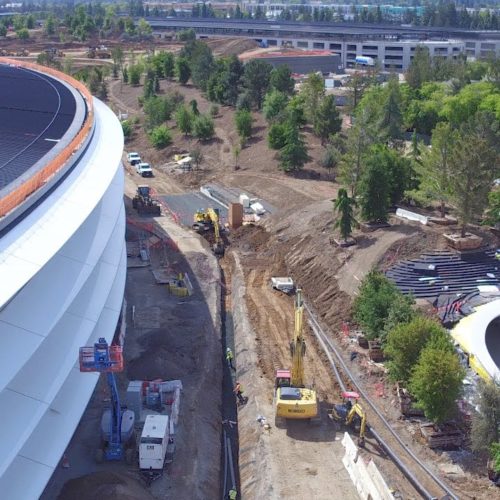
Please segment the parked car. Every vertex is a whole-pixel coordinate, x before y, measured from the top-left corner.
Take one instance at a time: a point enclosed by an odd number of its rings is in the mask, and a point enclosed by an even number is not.
[[[130,152],[129,154],[128,152],[127,158],[128,162],[132,165],[135,165],[141,163],[141,159],[138,153],[136,152]]]
[[[137,173],[143,177],[153,177],[153,171],[149,163],[141,162],[136,165],[136,169]]]

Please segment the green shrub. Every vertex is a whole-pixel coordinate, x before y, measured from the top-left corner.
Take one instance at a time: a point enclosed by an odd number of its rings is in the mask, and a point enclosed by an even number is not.
[[[399,324],[388,333],[384,352],[390,359],[388,363],[389,375],[390,379],[394,381],[400,380],[404,382],[408,382],[410,378],[412,369],[416,364],[423,349],[429,344],[432,349],[438,348],[442,351],[453,352],[453,347],[448,333],[434,320],[420,316],[416,316],[411,322]]]
[[[131,136],[133,129],[131,124],[130,121],[126,120],[121,122],[123,134],[125,139],[127,139]]]
[[[364,279],[360,288],[359,293],[354,302],[354,317],[361,327],[368,338],[371,339],[378,337],[384,329],[386,321],[389,315],[390,308],[399,293],[395,285],[388,280],[383,274],[377,271],[371,271]]]
[[[443,422],[452,416],[456,409],[456,401],[459,397],[462,389],[462,381],[466,372],[460,364],[458,357],[455,353],[448,350],[437,349],[430,345],[423,349],[417,363],[413,369],[409,383],[410,392],[417,398],[417,406],[424,410],[425,416],[438,424]]]
[[[153,128],[149,134],[149,138],[151,143],[155,148],[160,149],[166,147],[171,141],[171,135],[166,125],[160,125],[160,126]]]
[[[199,115],[194,119],[193,126],[193,135],[199,139],[203,141],[208,140],[212,138],[214,134],[214,123],[212,118],[206,115]]]

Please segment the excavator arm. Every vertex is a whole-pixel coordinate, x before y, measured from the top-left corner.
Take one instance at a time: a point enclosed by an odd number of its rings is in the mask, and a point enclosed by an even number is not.
[[[301,289],[296,290],[294,328],[294,336],[290,345],[292,358],[291,383],[293,387],[304,387],[304,362],[303,364],[306,349],[306,345],[303,336],[303,313],[304,309]]]
[[[216,210],[212,208],[208,208],[207,213],[212,223],[214,230],[215,239],[214,250],[215,255],[223,255],[225,250],[223,241],[220,234],[219,216]]]
[[[360,421],[359,438],[359,445],[364,447],[364,441],[366,429],[366,415],[364,411],[361,406],[356,402],[352,407],[347,416],[346,420],[346,424],[350,426],[353,422],[355,417],[358,416]]]

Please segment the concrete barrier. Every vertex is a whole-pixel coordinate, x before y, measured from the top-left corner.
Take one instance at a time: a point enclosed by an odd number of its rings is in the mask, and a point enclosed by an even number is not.
[[[420,222],[421,224],[426,225],[428,224],[428,217],[403,209],[399,208],[396,211],[396,216],[402,218],[408,219],[408,220]]]
[[[345,454],[342,460],[345,467],[361,499],[366,500],[392,500],[393,496],[385,481],[373,461],[366,464],[360,456],[358,448],[354,443],[348,433],[345,433],[342,443],[345,449]]]

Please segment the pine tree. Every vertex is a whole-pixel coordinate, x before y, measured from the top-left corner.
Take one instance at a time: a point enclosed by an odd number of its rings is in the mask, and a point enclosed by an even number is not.
[[[335,223],[334,227],[339,229],[341,236],[345,242],[351,235],[353,227],[358,225],[353,213],[353,209],[357,206],[356,201],[348,196],[347,191],[343,188],[339,189],[337,199],[333,200],[334,206],[334,211],[339,215]]]

